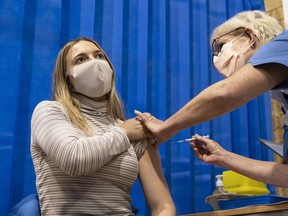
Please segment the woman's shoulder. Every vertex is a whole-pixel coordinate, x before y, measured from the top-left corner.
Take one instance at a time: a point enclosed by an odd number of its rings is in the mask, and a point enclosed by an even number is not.
[[[61,103],[57,101],[45,100],[40,102],[35,106],[33,114],[34,113],[46,111],[44,112],[60,112],[58,111],[64,112],[65,109],[64,108]]]
[[[44,100],[40,102],[36,105],[35,109],[38,108],[53,107],[60,107],[62,106],[60,102],[56,101],[48,100]]]

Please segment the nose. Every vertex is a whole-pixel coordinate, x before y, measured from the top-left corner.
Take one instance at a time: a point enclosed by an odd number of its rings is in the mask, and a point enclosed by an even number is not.
[[[93,56],[92,54],[88,56],[90,62],[91,59],[92,60],[96,59],[94,55]]]

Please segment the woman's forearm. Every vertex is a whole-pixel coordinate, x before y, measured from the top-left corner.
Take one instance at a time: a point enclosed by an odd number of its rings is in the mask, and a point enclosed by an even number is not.
[[[175,207],[173,203],[165,203],[165,204],[156,209],[153,209],[151,213],[152,216],[174,216],[176,215],[176,211]]]

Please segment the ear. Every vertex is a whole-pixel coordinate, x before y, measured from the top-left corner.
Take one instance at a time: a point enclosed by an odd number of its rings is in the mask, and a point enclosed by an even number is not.
[[[258,41],[257,37],[251,29],[247,28],[246,30],[245,28],[245,34],[249,37],[250,43],[250,44],[252,43],[254,44],[250,47],[253,49],[256,49],[258,46]]]

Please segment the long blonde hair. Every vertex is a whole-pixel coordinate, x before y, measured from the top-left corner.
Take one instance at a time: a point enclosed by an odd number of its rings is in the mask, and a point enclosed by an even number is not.
[[[118,118],[119,120],[125,120],[124,113],[123,104],[121,100],[118,96],[115,87],[115,71],[113,66],[106,54],[102,49],[97,43],[97,42],[88,38],[84,37],[69,41],[60,51],[56,60],[53,75],[53,92],[52,99],[61,103],[67,111],[72,123],[73,124],[82,131],[89,136],[92,136],[93,134],[87,123],[86,119],[80,110],[81,105],[78,99],[71,95],[69,90],[69,86],[66,79],[67,71],[67,55],[71,48],[78,42],[83,40],[88,41],[96,45],[104,54],[106,59],[113,70],[111,90],[107,95],[108,99],[108,114],[112,121],[116,122]]]

